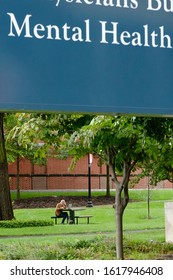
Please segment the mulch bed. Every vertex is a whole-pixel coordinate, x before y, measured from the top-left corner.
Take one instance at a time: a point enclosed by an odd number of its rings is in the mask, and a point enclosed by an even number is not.
[[[76,197],[70,196],[68,197],[67,195],[65,198],[61,196],[48,196],[44,197],[40,197],[28,199],[24,199],[14,200],[13,204],[13,208],[15,209],[26,208],[51,208],[55,207],[58,202],[62,199],[65,199],[67,204],[71,204],[76,207],[79,206],[86,206],[88,202],[88,198],[85,196]],[[105,205],[114,204],[115,199],[113,196],[109,197],[103,196],[99,196],[97,197],[92,197],[92,200],[93,206],[100,205]]]

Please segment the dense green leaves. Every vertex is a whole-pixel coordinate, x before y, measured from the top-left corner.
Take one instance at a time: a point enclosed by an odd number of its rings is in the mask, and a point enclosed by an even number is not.
[[[39,220],[18,220],[4,221],[0,221],[0,228],[15,228],[32,227],[49,226],[52,226],[53,225],[53,221],[47,220],[41,220],[37,219]]]
[[[27,158],[39,164],[44,164],[48,156],[52,156],[56,154],[57,149],[59,149],[60,144],[65,134],[70,134],[77,129],[82,125],[89,122],[92,117],[85,115],[73,115],[51,114],[40,114],[20,113],[15,114],[6,114],[6,128],[5,132],[6,138],[6,147],[9,161],[14,161],[17,156]]]

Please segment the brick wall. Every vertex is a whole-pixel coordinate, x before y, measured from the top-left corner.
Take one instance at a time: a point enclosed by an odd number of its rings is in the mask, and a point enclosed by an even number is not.
[[[20,189],[27,189],[31,190],[46,189],[50,190],[55,189],[88,189],[88,157],[85,157],[78,161],[74,169],[69,171],[71,160],[69,157],[67,160],[61,160],[54,158],[48,158],[46,166],[40,166],[32,164],[29,160],[25,159],[21,159],[19,163],[20,175]],[[106,170],[105,165],[99,166],[97,159],[93,159],[93,162],[91,166],[91,185],[93,189],[101,189],[106,187]],[[16,183],[17,181],[15,176],[17,173],[17,166],[16,162],[9,165],[10,183],[11,189],[16,189]],[[111,178],[110,180],[112,185]]]
[[[61,160],[54,158],[49,158],[47,161],[47,165],[43,166],[33,165],[29,160],[25,159],[21,159],[19,163],[20,173],[20,190],[40,190],[69,189],[73,190],[84,189],[88,189],[88,157],[85,157],[79,160],[73,170],[68,170],[72,159],[68,158],[67,160]],[[106,169],[105,165],[100,166],[98,163],[98,159],[94,158],[91,167],[91,189],[106,189]],[[9,165],[10,183],[10,188],[15,191],[17,181],[16,177],[17,171],[17,166],[16,162]],[[148,188],[148,178],[140,179],[140,182],[134,186],[135,189],[140,188]],[[158,184],[156,188],[171,188],[173,187],[171,183],[167,181],[163,181]],[[114,185],[110,177],[110,188],[114,188]]]

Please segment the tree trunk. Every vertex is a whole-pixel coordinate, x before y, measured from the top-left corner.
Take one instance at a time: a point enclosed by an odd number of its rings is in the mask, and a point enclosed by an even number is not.
[[[5,146],[4,136],[3,125],[3,118],[4,114],[2,113],[0,113],[0,220],[10,220],[14,218],[12,205],[11,200],[10,191],[9,180],[8,171],[8,167],[6,155]]]
[[[109,165],[106,165],[106,196],[109,197],[110,197],[110,176],[109,169]]]
[[[117,179],[114,165],[110,163],[110,170],[111,168],[112,177],[116,187],[115,198],[115,207],[114,205],[115,210],[116,228],[116,256],[118,260],[122,260],[124,259],[123,242],[123,214],[124,210],[121,195],[122,197],[122,192],[123,188],[122,183],[120,183]]]
[[[123,244],[123,212],[121,198],[121,193],[119,184],[117,185],[116,183],[116,197],[115,202],[116,220],[116,256],[118,260],[122,260],[124,259]]]
[[[129,201],[128,182],[129,182],[130,174],[130,169],[128,165],[129,164],[124,163],[123,176],[122,181],[120,182],[118,181],[113,167],[112,169],[112,173],[116,187],[115,205],[116,219],[116,256],[118,260],[122,260],[124,259],[123,240],[123,214],[126,207]]]
[[[20,160],[18,155],[17,158],[17,200],[20,199]]]

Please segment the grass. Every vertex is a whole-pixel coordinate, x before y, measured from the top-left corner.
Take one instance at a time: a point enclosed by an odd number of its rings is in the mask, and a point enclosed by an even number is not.
[[[88,259],[115,259],[115,233],[116,229],[115,222],[115,213],[112,205],[105,205],[101,206],[95,206],[91,208],[86,208],[85,213],[93,215],[88,226],[85,221],[80,221],[79,225],[72,225],[66,224],[62,226],[61,224],[51,226],[16,228],[1,228],[0,233],[0,259]],[[168,254],[173,251],[173,245],[165,243],[164,214],[164,201],[173,201],[173,190],[152,190],[150,193],[150,219],[147,218],[148,211],[147,204],[147,191],[140,191],[130,190],[130,197],[133,202],[128,204],[127,209],[125,210],[123,223],[124,227],[124,247],[126,259],[155,259],[159,258],[160,254]],[[31,220],[44,219],[49,220],[54,212],[54,208],[44,208],[40,209],[18,209],[14,210],[15,216],[17,220]],[[57,246],[62,249],[61,254],[57,252]],[[4,236],[13,236],[10,238],[1,238]],[[27,197],[34,193],[28,192]],[[88,248],[91,254],[89,255]]]
[[[88,260],[86,259],[95,260],[112,260],[116,259],[115,236],[109,236],[105,235],[103,236],[98,235],[94,237],[92,236],[86,236],[85,239],[80,236],[74,239],[68,238],[69,239],[64,238],[60,240],[59,237],[52,237],[49,241],[42,238],[28,239],[30,240],[23,239],[15,241],[13,240],[9,243],[6,242],[0,243],[0,259],[15,260],[82,260]],[[135,260],[139,260],[160,259],[166,254],[171,254],[173,250],[173,244],[166,243],[160,242],[155,242],[137,241],[125,236],[124,243],[124,251],[125,259]]]
[[[21,199],[33,198],[37,197],[52,196],[86,196],[87,198],[88,192],[86,191],[68,191],[70,192],[64,191],[21,191]],[[167,190],[161,189],[162,190],[151,189],[149,192],[150,196],[150,200],[152,201],[163,200],[161,201],[169,200],[173,200],[173,189],[165,189]],[[130,199],[134,201],[146,201],[148,197],[148,190],[136,190],[130,189],[132,190],[129,190]],[[92,195],[93,197],[98,196],[103,196],[105,195],[105,191],[92,191]],[[12,200],[16,199],[16,191],[12,191],[11,194]],[[111,189],[111,196],[115,196],[115,191]]]
[[[60,223],[56,226],[37,227],[15,228],[1,228],[0,235],[15,235],[13,236],[21,235],[25,235],[60,234],[64,234],[95,233],[99,232],[104,233],[115,232],[115,214],[114,210],[111,205],[104,206],[95,206],[92,208],[86,208],[85,214],[90,214],[94,217],[90,219],[90,223],[91,224],[87,225],[85,220],[79,222],[79,226],[66,224],[63,227]],[[151,202],[151,218],[147,220],[147,206],[145,202],[129,203],[129,204],[124,214],[124,230],[141,230],[159,228],[164,228],[164,202],[156,202]],[[17,209],[13,211],[17,220],[42,220],[40,219],[50,220],[50,218],[54,212],[54,208],[44,208],[40,209]]]

